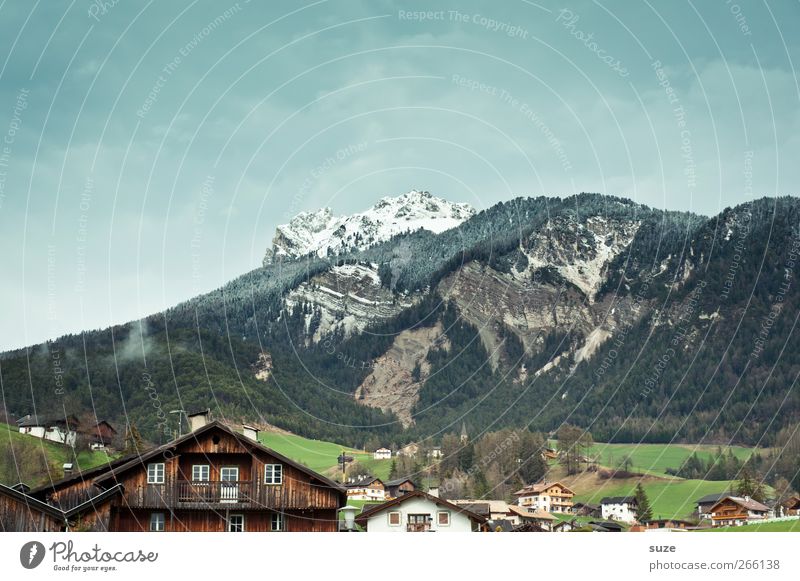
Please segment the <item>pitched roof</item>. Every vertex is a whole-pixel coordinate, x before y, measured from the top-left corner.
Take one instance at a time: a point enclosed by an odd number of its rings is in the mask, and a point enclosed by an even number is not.
[[[406,482],[412,483],[412,486],[416,486],[412,480],[408,478],[401,478],[397,479],[384,481],[384,486],[391,487],[398,486]]]
[[[362,487],[367,486],[377,481],[384,485],[383,481],[376,477],[370,476],[365,476],[359,479],[347,482],[344,484],[346,488],[358,488]]]
[[[269,448],[234,431],[218,421],[214,420],[195,430],[177,439],[152,449],[118,466],[95,478],[95,482],[99,484],[114,478],[126,471],[143,465],[149,460],[169,450],[176,448],[189,441],[196,439],[202,434],[215,429],[220,430],[233,437],[244,447],[257,450],[268,454],[329,487],[333,488],[344,494],[345,490],[341,484],[337,483],[301,464],[284,456]]]
[[[612,504],[636,504],[636,500],[634,496],[619,496],[615,497],[605,497],[601,499],[601,505]]]
[[[748,510],[765,512],[769,511],[769,508],[763,504],[750,498],[726,495],[726,496],[719,500],[711,509],[715,508],[725,500],[730,500]]]
[[[457,499],[450,502],[459,506],[466,506],[473,505],[477,506],[481,505],[485,505],[485,507],[481,507],[486,511],[486,514],[495,513],[509,514],[510,505],[504,500],[486,499]],[[483,515],[483,512],[469,508],[475,512]]]
[[[560,486],[565,492],[573,493],[573,491],[558,481],[549,482],[544,481],[529,485],[514,493],[514,495],[520,496],[523,495],[540,493],[554,486]]]
[[[433,496],[419,490],[415,490],[407,493],[395,499],[376,505],[361,513],[356,517],[356,521],[360,526],[364,526],[369,518],[388,509],[401,504],[413,498],[420,498],[428,500],[438,505],[453,511],[463,514],[469,518],[479,523],[484,523],[486,518],[462,507],[458,506],[438,497]]]
[[[121,484],[108,489],[78,505],[67,510],[63,510],[12,488],[0,484],[0,495],[4,495],[10,497],[32,509],[49,515],[58,520],[67,523],[71,518],[80,514],[90,509],[94,510],[111,498],[122,492],[123,488]]]
[[[548,512],[544,510],[537,508],[531,511],[525,507],[514,505],[508,505],[511,512],[515,513],[524,518],[540,520],[557,520],[557,518]]]

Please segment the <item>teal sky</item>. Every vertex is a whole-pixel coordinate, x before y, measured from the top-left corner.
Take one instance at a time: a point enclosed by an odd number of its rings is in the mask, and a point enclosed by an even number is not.
[[[779,2],[529,2],[253,1],[139,2],[129,0],[21,1],[0,1],[0,227],[4,247],[0,291],[3,308],[0,349],[19,347],[63,334],[138,318],[210,289],[259,265],[276,226],[300,211],[329,206],[340,213],[364,209],[379,198],[418,189],[483,208],[518,195],[567,195],[585,190],[624,196],[652,206],[709,214],[762,195],[795,195],[800,177],[800,86],[797,75],[800,2]]]

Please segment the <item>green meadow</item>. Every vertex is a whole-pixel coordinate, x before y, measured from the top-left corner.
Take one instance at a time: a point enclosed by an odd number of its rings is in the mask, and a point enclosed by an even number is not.
[[[619,467],[626,457],[630,457],[632,462],[630,471],[657,476],[668,476],[666,472],[668,468],[676,469],[695,452],[704,461],[716,455],[718,447],[713,445],[667,444],[619,444],[597,443],[585,451],[587,456],[596,460],[600,465],[610,467]],[[755,449],[736,446],[722,446],[722,450],[726,453],[730,450],[738,459],[745,460],[753,453]]]
[[[391,468],[391,460],[374,460],[371,453],[352,449],[330,442],[304,438],[300,436],[277,433],[261,433],[258,438],[263,444],[273,449],[284,456],[301,463],[318,472],[332,476],[338,468],[337,458],[343,451],[363,465],[367,467],[372,475],[382,479],[387,479]]]

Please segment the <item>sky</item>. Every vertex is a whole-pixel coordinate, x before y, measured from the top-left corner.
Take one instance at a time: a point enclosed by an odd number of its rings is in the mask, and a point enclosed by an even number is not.
[[[134,320],[213,289],[259,265],[276,227],[298,213],[327,206],[342,214],[366,209],[382,197],[419,189],[481,209],[516,196],[563,196],[584,191],[618,195],[658,208],[689,210],[707,215],[761,196],[796,195],[800,176],[800,85],[797,78],[799,2],[706,1],[436,2],[239,0],[149,2],[128,0],[11,1],[0,2],[0,230],[2,241],[0,350],[21,347],[62,335]]]

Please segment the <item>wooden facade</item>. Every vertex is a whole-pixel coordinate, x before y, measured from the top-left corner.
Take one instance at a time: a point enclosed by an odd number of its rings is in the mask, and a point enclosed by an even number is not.
[[[712,526],[716,527],[723,526],[731,526],[744,524],[748,522],[762,520],[766,519],[768,511],[766,506],[749,498],[727,496],[719,501],[712,507],[711,512]]]
[[[30,492],[32,496],[60,510],[69,511],[91,502],[106,491],[116,488],[119,492],[95,511],[87,511],[74,520],[71,528],[83,530],[136,531],[292,531],[333,532],[338,530],[338,509],[346,504],[346,492],[340,485],[279,454],[217,422],[212,422],[177,440],[138,456],[119,460],[110,465]]]

